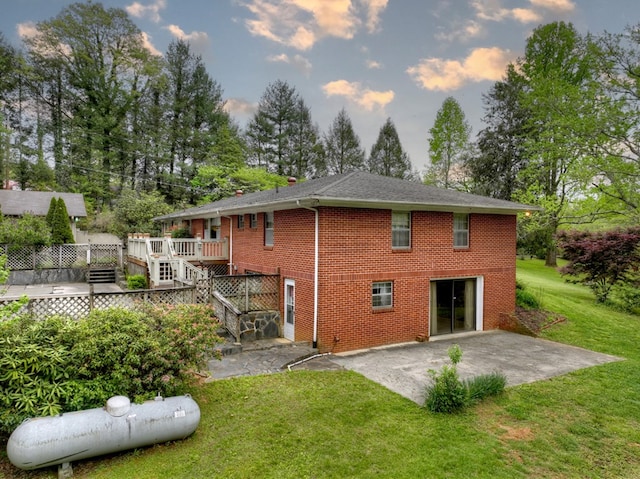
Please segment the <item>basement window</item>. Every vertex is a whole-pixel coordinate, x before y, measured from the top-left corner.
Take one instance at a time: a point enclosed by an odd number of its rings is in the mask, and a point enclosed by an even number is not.
[[[393,281],[385,281],[383,282],[376,282],[372,283],[372,306],[374,309],[383,308],[391,308],[393,305]]]

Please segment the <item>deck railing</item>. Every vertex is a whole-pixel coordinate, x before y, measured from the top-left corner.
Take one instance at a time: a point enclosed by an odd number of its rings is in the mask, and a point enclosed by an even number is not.
[[[153,257],[165,257],[169,259],[181,258],[190,261],[198,261],[229,260],[229,249],[228,242],[226,238],[220,241],[216,240],[184,239],[139,237],[130,237],[128,240],[128,255],[142,261],[147,261],[147,253]]]

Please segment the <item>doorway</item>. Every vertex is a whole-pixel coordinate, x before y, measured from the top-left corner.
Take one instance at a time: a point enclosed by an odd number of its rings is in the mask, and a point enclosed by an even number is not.
[[[285,300],[284,323],[284,329],[283,334],[285,339],[292,341],[295,341],[295,281],[290,279],[285,279],[284,292]]]
[[[431,282],[430,289],[431,302],[430,321],[430,332],[431,336],[476,330],[476,278],[464,279],[440,280]]]

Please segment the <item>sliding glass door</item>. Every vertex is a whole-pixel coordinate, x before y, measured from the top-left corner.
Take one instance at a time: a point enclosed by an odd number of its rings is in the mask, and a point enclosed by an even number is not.
[[[430,290],[431,294],[430,302],[431,306],[430,318],[431,330],[431,335],[447,334],[457,332],[472,331],[476,329],[476,278],[468,279],[442,280],[431,282]]]

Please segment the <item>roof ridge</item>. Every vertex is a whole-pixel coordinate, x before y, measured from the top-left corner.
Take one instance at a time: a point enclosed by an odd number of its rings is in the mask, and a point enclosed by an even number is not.
[[[360,172],[358,171],[351,171],[343,176],[343,177],[338,179],[322,188],[315,193],[316,195],[320,195],[326,191],[330,188],[332,188],[340,184],[356,174]]]

